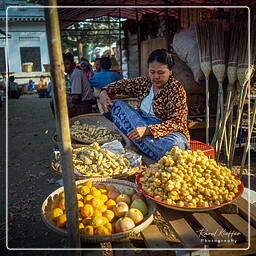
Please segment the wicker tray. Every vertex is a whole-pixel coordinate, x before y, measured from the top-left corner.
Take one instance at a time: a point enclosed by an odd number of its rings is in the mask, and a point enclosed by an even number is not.
[[[99,235],[89,236],[82,234],[80,236],[82,241],[87,242],[93,243],[106,242],[118,241],[121,239],[129,237],[133,235],[142,231],[152,223],[153,219],[153,215],[155,211],[155,204],[150,199],[146,198],[148,209],[148,213],[145,217],[143,222],[137,226],[130,230],[125,232],[112,234],[112,235],[101,236]],[[53,199],[57,199],[60,192],[64,191],[64,187],[61,187],[50,194],[45,200],[42,205],[41,211],[41,215],[42,219],[46,226],[58,234],[67,237],[67,228],[61,228],[57,227],[50,217],[50,210]],[[115,185],[118,189],[122,191],[125,187],[133,187],[138,191],[134,183],[127,181],[115,179],[103,178],[92,178],[86,179],[76,181],[76,185],[82,184],[87,181],[92,181],[93,184],[102,183],[109,185]]]
[[[82,124],[92,125],[105,127],[113,131],[113,133],[116,133],[116,128],[114,124],[100,113],[92,113],[90,114],[86,114],[77,116],[70,119],[70,127],[75,123],[73,122],[78,121]],[[79,138],[73,135],[71,135],[71,137],[72,139],[81,143],[88,144],[95,142],[96,141],[92,139],[90,140]],[[100,145],[111,141],[97,141]],[[117,138],[121,141],[123,139],[119,136],[121,138]]]
[[[77,181],[78,180],[90,178],[105,178],[122,179],[129,178],[129,179],[136,174],[142,171],[140,166],[137,167],[130,170],[125,173],[120,174],[111,176],[92,176],[78,175],[74,172]],[[62,176],[62,172],[60,166],[60,161],[54,159],[51,164],[51,166],[53,170],[57,175]],[[72,144],[72,148],[86,147],[86,145],[80,144]],[[132,151],[127,149],[126,151],[128,151],[134,153],[136,153]]]
[[[143,193],[146,197],[156,202],[156,203],[168,208],[180,211],[197,212],[204,212],[216,209],[232,203],[240,197],[244,190],[244,186],[242,182],[241,183],[238,187],[238,191],[235,195],[233,199],[229,201],[227,201],[219,205],[206,207],[195,207],[197,208],[191,207],[182,207],[166,203],[156,199],[153,197],[149,195],[143,190],[139,179],[143,177],[143,173],[141,173],[136,176],[136,184],[139,191]],[[239,178],[235,175],[233,174],[236,180],[239,180]]]

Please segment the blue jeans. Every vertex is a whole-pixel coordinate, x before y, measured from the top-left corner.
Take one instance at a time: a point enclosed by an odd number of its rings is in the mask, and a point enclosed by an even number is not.
[[[161,123],[161,120],[152,115],[140,113],[132,107],[126,103],[121,101],[113,101],[113,105],[108,107],[110,112],[103,114],[108,118],[126,135],[134,129],[138,127],[143,127],[156,124]],[[172,147],[177,146],[183,150],[189,149],[189,144],[184,134],[178,132],[174,132],[174,133],[154,139],[153,137],[149,136],[145,136],[144,138],[137,140],[131,140],[140,150],[153,159],[158,160],[165,155],[166,152],[171,150]]]

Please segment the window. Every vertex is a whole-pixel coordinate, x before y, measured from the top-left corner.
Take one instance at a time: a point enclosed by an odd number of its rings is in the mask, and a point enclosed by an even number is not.
[[[2,46],[0,49],[0,73],[5,72],[6,72],[6,68],[5,57],[5,50]]]
[[[41,68],[41,60],[40,47],[22,47],[20,48],[21,62],[21,66],[23,63],[32,62],[33,64],[33,70],[34,72],[38,71],[42,71]]]

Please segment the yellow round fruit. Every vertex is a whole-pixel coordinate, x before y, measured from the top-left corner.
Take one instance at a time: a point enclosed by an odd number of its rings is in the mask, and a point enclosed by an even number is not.
[[[104,194],[103,194],[99,197],[103,202],[104,203],[108,201],[108,196]]]
[[[78,201],[78,209],[80,209],[84,207],[84,203],[82,201]]]
[[[95,197],[93,195],[89,194],[85,196],[83,202],[84,200],[85,205],[87,203],[91,203],[91,200]]]
[[[85,204],[84,206],[80,211],[82,216],[86,218],[89,217],[91,217],[92,216],[94,211],[93,207],[89,204]]]
[[[99,208],[104,204],[100,198],[96,197],[97,198],[93,198],[91,201],[91,205],[92,205],[94,209],[98,209]]]
[[[88,218],[84,218],[82,221],[82,222],[84,225],[85,226],[93,224],[92,223],[92,219],[93,221],[92,217],[86,217]]]
[[[65,198],[64,197],[64,192],[65,191],[59,193],[59,199]]]
[[[107,223],[103,226],[106,227],[109,231],[111,235],[114,231],[112,223]]]
[[[95,231],[95,235],[110,235],[111,234],[109,230],[104,226],[100,226],[96,228]]]
[[[66,214],[63,214],[57,217],[57,226],[60,227],[65,227],[66,225],[67,219]]]
[[[114,212],[110,210],[105,210],[107,211],[103,212],[102,216],[106,217],[109,221],[109,222],[113,221],[113,220],[115,216]]]
[[[79,200],[83,201],[83,196],[81,194],[77,193],[77,198],[78,202]]]
[[[86,228],[85,227],[83,223],[79,223],[79,230]]]
[[[100,190],[97,189],[93,187],[90,192],[92,196],[93,195],[95,197],[99,197],[101,194]]]
[[[51,212],[50,216],[52,220],[56,221],[57,217],[58,217],[63,214],[63,210],[59,208],[54,208]]]
[[[83,230],[83,234],[90,236],[93,236],[94,234],[94,228],[90,225],[89,225],[85,226],[85,228]]]
[[[105,217],[95,217],[94,219],[93,217],[92,225],[93,227],[97,227],[102,226],[109,222],[107,218]]]
[[[96,209],[95,209],[93,214],[92,217],[92,218],[97,217],[101,217],[102,216],[102,212],[100,210]]]
[[[86,186],[82,186],[79,191],[81,195],[85,196],[85,195],[89,194],[90,190],[90,188]]]
[[[105,204],[106,205],[108,209],[112,209],[116,204],[116,203],[113,199],[109,199]]]
[[[92,188],[93,183],[90,181],[86,181],[85,184],[85,186],[89,187],[87,188]]]
[[[65,210],[65,199],[63,198],[59,201],[58,208],[59,208],[63,210]]]
[[[101,193],[102,194],[107,195],[108,192],[107,189],[99,189]]]

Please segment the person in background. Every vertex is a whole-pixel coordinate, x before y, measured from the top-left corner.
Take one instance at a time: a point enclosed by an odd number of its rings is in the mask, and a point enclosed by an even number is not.
[[[95,70],[96,72],[100,72],[101,70],[100,58],[96,58],[95,61]]]
[[[32,91],[35,90],[35,82],[31,79],[30,79],[27,87],[28,91]]]
[[[187,118],[188,112],[186,92],[181,83],[175,79],[172,73],[172,68],[174,64],[172,55],[166,49],[157,49],[150,54],[148,58],[148,65],[149,75],[145,76],[118,81],[110,84],[101,90],[100,97],[100,103],[104,112],[109,114],[105,116],[112,120],[115,125],[122,133],[126,142],[126,147],[129,148],[140,150],[153,159],[158,160],[168,151],[170,151],[172,147],[177,146],[183,150],[189,149],[189,143],[190,137],[187,124]],[[138,98],[141,102],[139,111],[124,102],[120,101],[111,101],[111,98],[117,94],[124,94],[129,96]]]
[[[18,83],[14,82],[15,78],[14,76],[10,76],[8,82],[9,91],[11,99],[12,98],[19,99],[19,98],[21,94],[21,92],[19,88]]]
[[[93,71],[92,66],[87,59],[83,58],[84,59],[80,62],[80,66],[84,73],[84,76],[85,74],[87,80],[90,80],[93,76],[94,75]]]
[[[111,62],[110,58],[106,57],[103,57],[100,59],[101,71],[96,73],[95,74],[91,80],[89,80],[89,83],[91,87],[102,88],[111,83],[120,80],[124,78],[119,74],[110,70],[111,66]]]
[[[47,89],[47,96],[46,94],[47,98],[51,98],[52,97],[53,85],[51,80],[48,84]]]
[[[110,59],[111,63],[111,69],[110,70],[114,72],[116,72],[121,75],[122,75],[122,73],[120,69],[119,65],[115,57],[113,55]]]
[[[37,86],[37,91],[40,98],[46,97],[47,95],[47,84],[45,76],[41,75],[40,78],[39,82]]]
[[[73,117],[79,115],[90,113],[92,112],[93,96],[93,89],[89,86],[88,81],[84,75],[82,70],[76,67],[73,54],[69,53],[67,53],[63,55],[63,58],[65,71],[67,74],[68,79],[70,83],[71,89],[70,95],[67,96],[67,103],[69,115],[69,117]],[[53,102],[51,102],[52,111],[54,114],[53,103]]]

